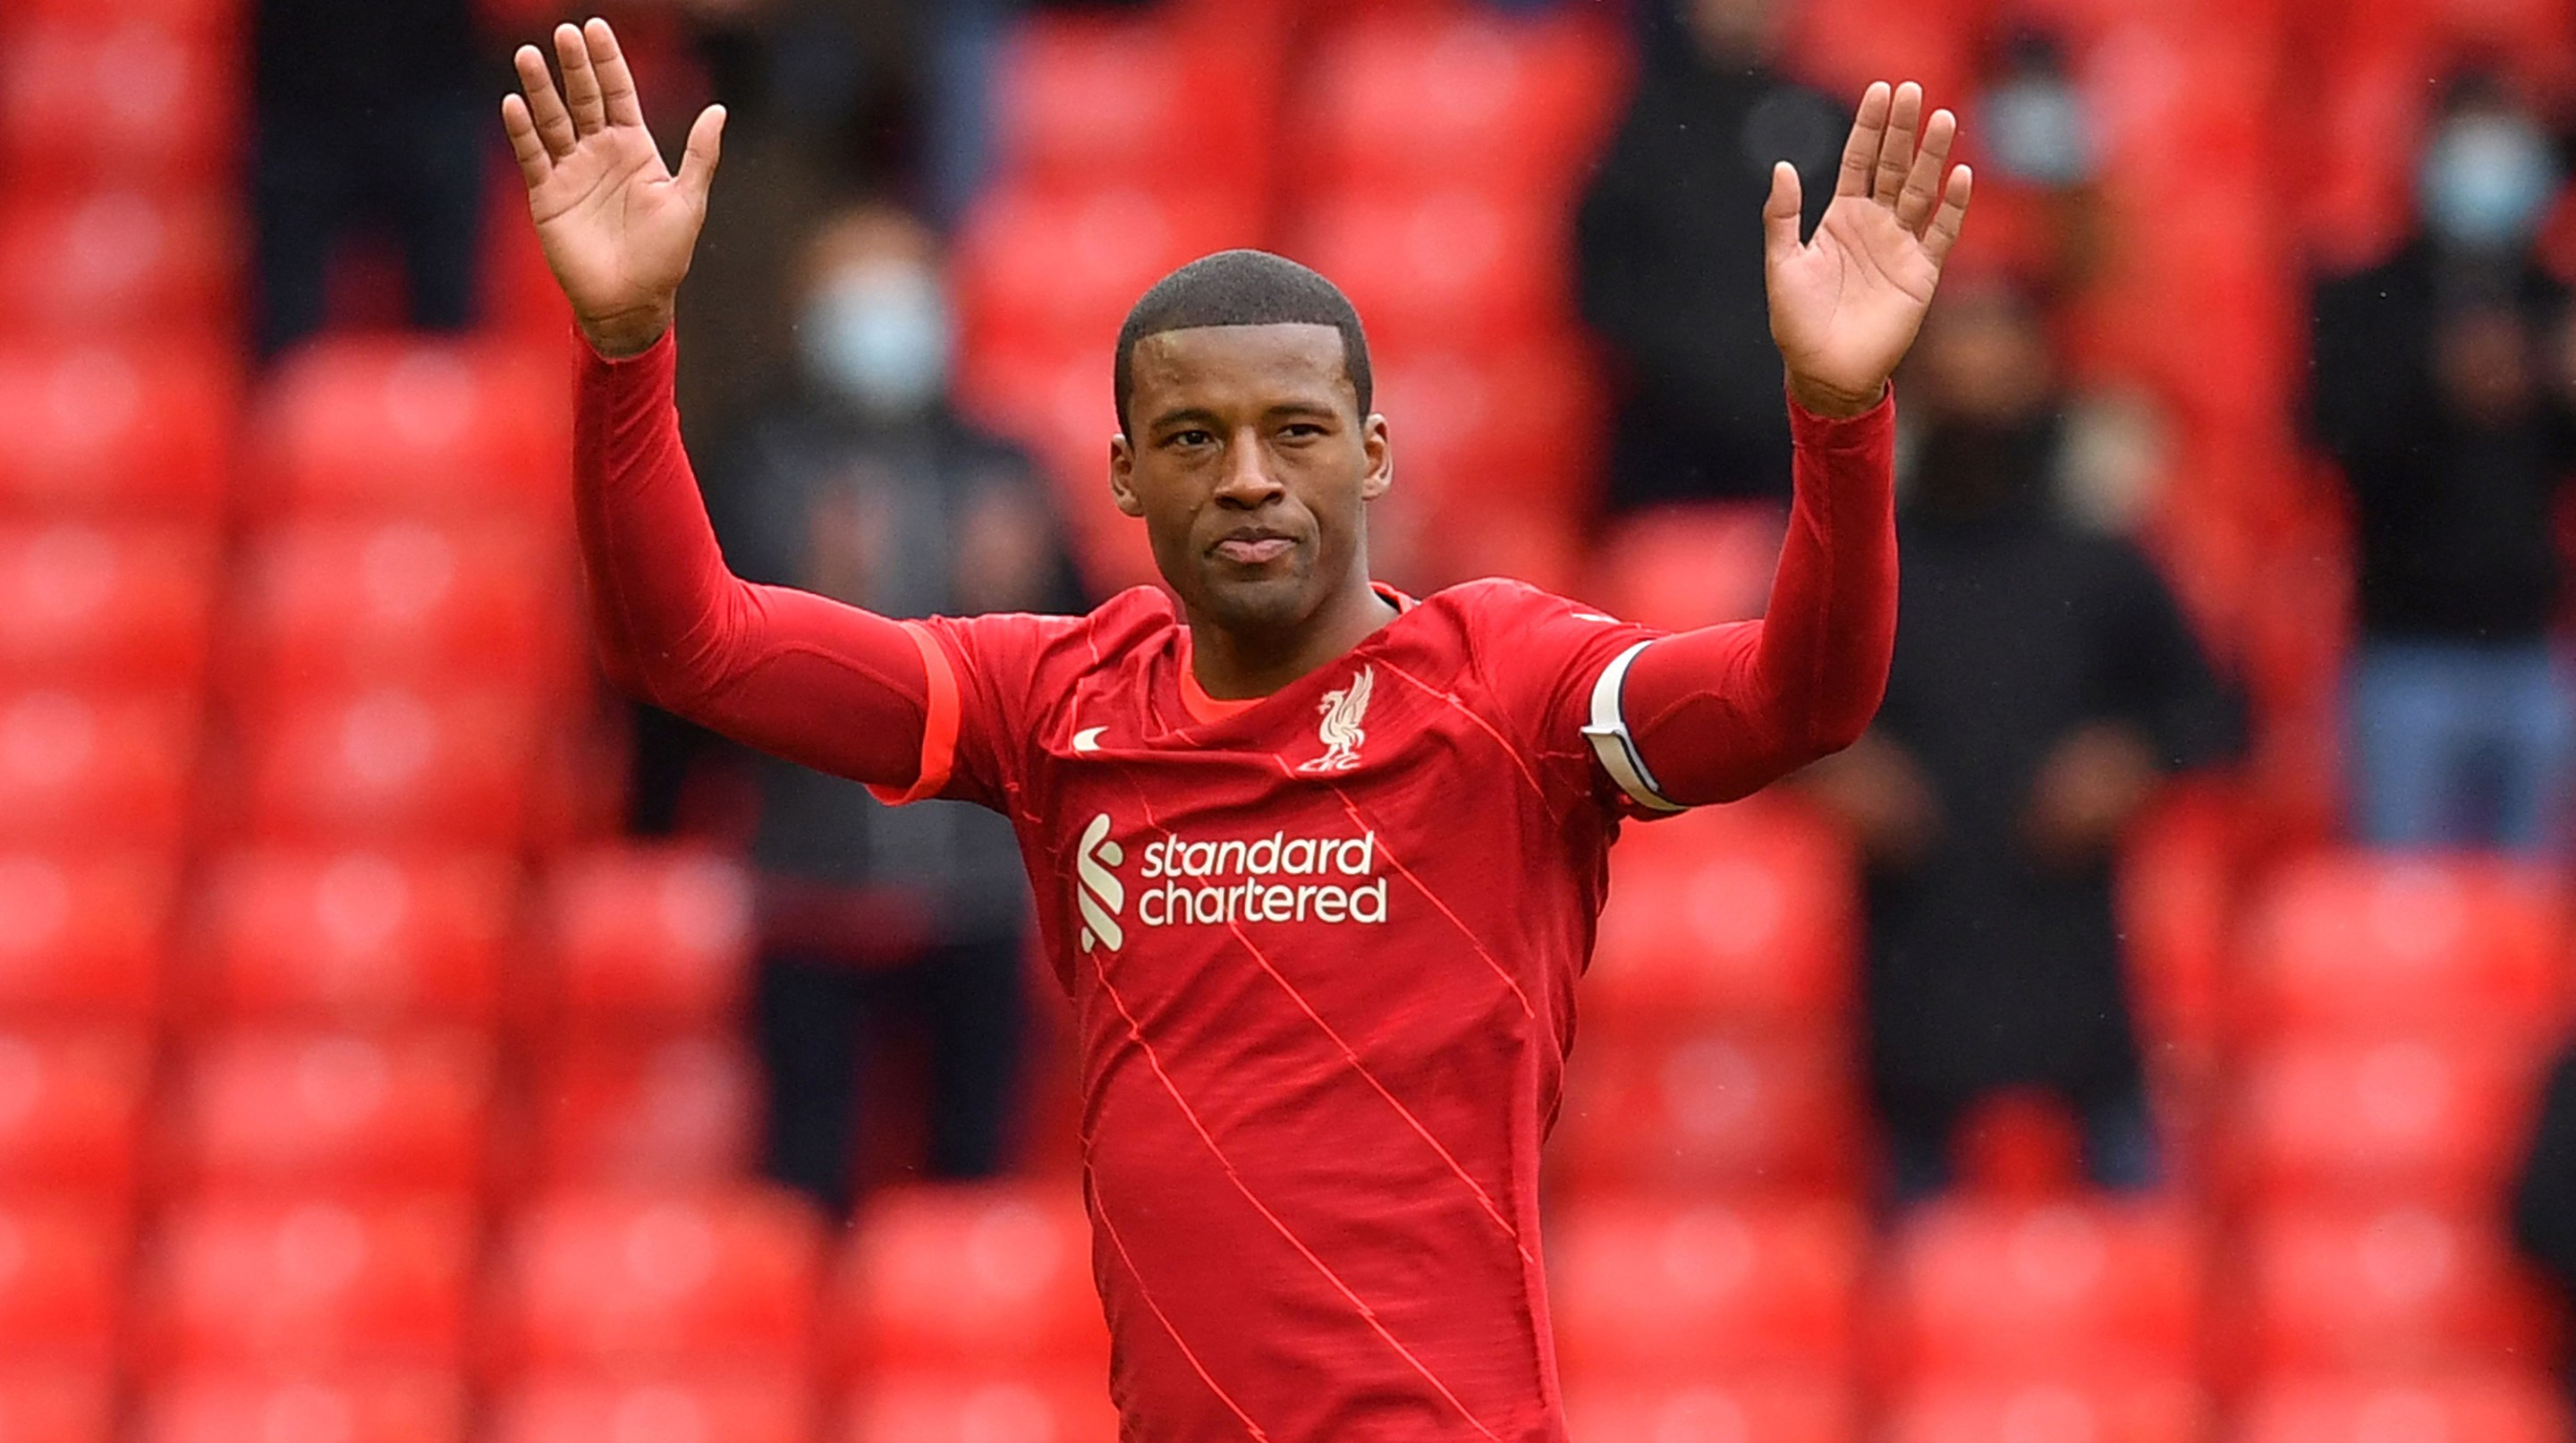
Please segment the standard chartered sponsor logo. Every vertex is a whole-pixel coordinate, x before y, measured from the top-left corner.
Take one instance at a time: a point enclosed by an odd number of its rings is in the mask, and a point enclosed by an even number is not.
[[[1388,886],[1377,870],[1377,839],[1373,830],[1354,836],[1289,836],[1282,830],[1262,837],[1201,840],[1167,832],[1142,845],[1133,922],[1150,927],[1258,922],[1383,924],[1387,919]],[[1127,849],[1110,837],[1114,820],[1103,812],[1087,824],[1076,851],[1076,903],[1082,919],[1081,949],[1119,950],[1125,939],[1127,888],[1114,869],[1124,865]]]
[[[1140,878],[1148,884],[1138,895],[1137,920],[1149,926],[1266,921],[1383,924],[1387,915],[1387,882],[1376,870],[1376,838],[1373,830],[1355,837],[1289,836],[1282,831],[1254,839],[1194,840],[1178,834],[1166,834],[1142,848]]]
[[[1098,814],[1086,827],[1076,852],[1077,904],[1083,921],[1079,945],[1085,953],[1101,946],[1114,952],[1123,946],[1124,936],[1119,919],[1125,900],[1124,885],[1111,869],[1124,863],[1124,848],[1108,836],[1113,824],[1110,815]]]

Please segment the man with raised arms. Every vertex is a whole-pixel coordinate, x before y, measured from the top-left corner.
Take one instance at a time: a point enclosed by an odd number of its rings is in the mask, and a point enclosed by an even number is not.
[[[663,166],[610,27],[598,20],[553,35],[561,88],[533,46],[502,109],[544,248],[583,334],[576,448],[578,511],[598,644],[612,679],[650,701],[787,758],[871,784],[892,801],[938,796],[992,806],[1016,825],[1051,962],[1079,1025],[1084,1173],[1097,1281],[1114,1342],[1110,1391],[1134,1442],[1563,1438],[1539,1241],[1539,1147],[1551,1123],[1618,819],[1740,797],[1858,737],[1883,693],[1895,616],[1889,376],[1916,334],[1970,199],[1967,170],[1946,168],[1956,123],[1910,84],[1863,95],[1824,222],[1802,243],[1797,174],[1780,166],[1763,215],[1772,316],[1795,440],[1796,503],[1765,620],[1664,636],[1508,580],[1476,581],[1416,600],[1371,579],[1367,507],[1392,484],[1390,421],[1373,413],[1366,337],[1348,302],[1323,276],[1264,252],[1228,251],[1183,266],[1138,301],[1109,360],[1117,430],[1106,446],[1109,498],[1142,527],[1168,589],[1134,588],[1083,617],[997,616],[905,622],[731,576],[708,529],[672,405],[673,309],[716,169],[722,112],[699,116],[676,175]]]

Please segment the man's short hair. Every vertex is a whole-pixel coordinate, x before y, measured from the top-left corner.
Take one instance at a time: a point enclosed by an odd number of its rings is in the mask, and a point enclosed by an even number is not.
[[[1165,332],[1206,327],[1284,324],[1313,324],[1334,327],[1342,336],[1345,368],[1363,418],[1370,412],[1374,392],[1367,343],[1356,309],[1338,287],[1320,273],[1284,257],[1253,249],[1234,249],[1210,254],[1172,271],[1151,287],[1129,312],[1117,340],[1113,371],[1115,403],[1122,431],[1128,428],[1133,386],[1132,350],[1141,339]]]

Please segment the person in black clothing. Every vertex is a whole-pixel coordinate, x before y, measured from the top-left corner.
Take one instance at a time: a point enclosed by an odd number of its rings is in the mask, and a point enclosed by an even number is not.
[[[1833,190],[1843,122],[1835,101],[1770,69],[1775,42],[1773,0],[1682,0],[1676,22],[1690,43],[1646,47],[1630,107],[1582,202],[1575,229],[1580,310],[1617,361],[1618,411],[1610,461],[1609,498],[1613,508],[1716,498],[1787,499],[1790,493],[1790,447],[1778,357],[1768,337],[1760,229],[1744,222],[1768,196],[1771,165],[1786,158],[1798,167],[1811,230]]]
[[[324,325],[329,268],[342,241],[371,229],[396,245],[404,264],[412,324],[426,329],[458,331],[475,320],[483,194],[491,152],[489,103],[470,0],[258,0],[253,23],[254,127],[250,190],[255,229],[254,343],[261,358],[272,358]]]
[[[952,1180],[990,1176],[1007,1166],[1022,1057],[1031,901],[1008,821],[960,802],[882,806],[859,785],[769,758],[758,759],[761,805],[752,858],[761,879],[763,950],[755,1004],[757,1043],[770,1079],[766,1171],[840,1214],[851,1205],[861,1086],[873,1047],[899,1022],[915,1023],[929,1045],[928,1175]],[[804,389],[758,419],[711,490],[717,526],[737,573],[756,581],[793,585],[899,617],[1025,610],[1075,612],[1085,605],[1041,480],[1021,452],[959,420],[945,405],[950,331],[934,239],[913,217],[884,206],[855,206],[826,218],[809,248],[798,334]]]
[[[1895,654],[1885,704],[1859,745],[1809,770],[1808,788],[1853,826],[1867,854],[1868,951],[1864,989],[1870,1086],[1890,1141],[1896,1193],[1915,1198],[1946,1185],[1954,1131],[1974,1105],[2003,1090],[2044,1089],[2071,1103],[2084,1128],[2087,1171],[2103,1186],[2146,1186],[2158,1175],[2113,911],[2112,874],[2117,838],[2172,771],[2220,759],[2235,747],[2240,722],[2175,602],[2147,557],[2125,538],[2085,531],[2060,514],[2054,489],[2062,422],[2047,343],[2032,301],[1992,282],[1949,289],[1919,344],[1908,406],[1926,422],[1900,512],[1902,571]]]
[[[2358,519],[2360,641],[2350,678],[2348,717],[2355,831],[2366,842],[2389,846],[2491,845],[2533,852],[2563,851],[2576,768],[2576,708],[2549,634],[2562,587],[2554,524],[2562,485],[2576,456],[2557,332],[2564,325],[2566,293],[2532,258],[2532,237],[2559,181],[2547,135],[2497,87],[2473,79],[2457,86],[2423,159],[2420,231],[2387,262],[2316,286],[2311,419],[2316,439],[2341,466]]]

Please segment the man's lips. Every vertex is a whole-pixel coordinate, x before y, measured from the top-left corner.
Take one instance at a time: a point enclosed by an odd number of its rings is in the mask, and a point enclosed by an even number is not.
[[[1246,565],[1259,565],[1278,558],[1293,549],[1294,542],[1288,538],[1278,536],[1231,537],[1218,543],[1214,550],[1217,555],[1227,560]]]

